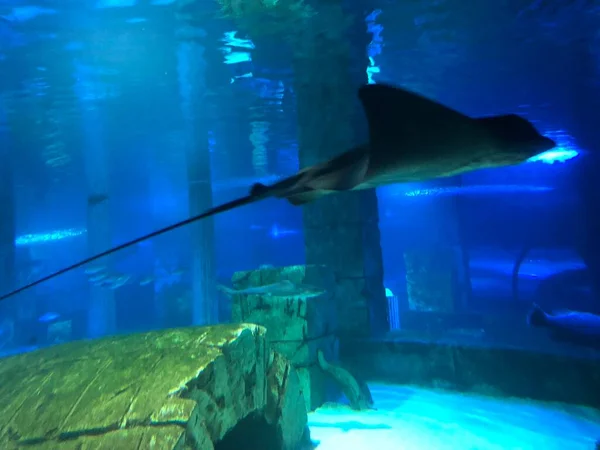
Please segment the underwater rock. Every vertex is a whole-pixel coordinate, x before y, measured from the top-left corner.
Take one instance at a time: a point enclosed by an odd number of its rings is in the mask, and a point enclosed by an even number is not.
[[[125,336],[115,336],[92,341],[77,341],[0,360],[0,449],[10,449],[26,445],[34,449],[88,448],[113,450],[138,448],[208,450],[239,447],[241,440],[246,448],[295,449],[306,436],[307,417],[297,376],[286,360],[267,348],[264,327],[250,324],[238,324],[165,330]],[[252,431],[247,428],[248,418],[252,418]],[[270,441],[272,445],[263,445],[262,440]],[[251,436],[262,441],[253,443]]]
[[[288,360],[277,352],[270,352],[269,365],[267,372],[267,402],[265,410],[265,417],[268,423],[277,424],[283,441],[278,449],[296,449],[299,442],[303,444],[309,442],[309,436],[307,426],[307,413],[301,384],[297,371],[292,368]]]
[[[300,265],[277,268],[267,267],[252,271],[236,272],[232,278],[232,284],[237,290],[268,285],[284,280],[288,280],[296,284],[308,284],[322,288],[326,291],[324,295],[304,300],[268,295],[232,295],[232,321],[237,322],[247,322],[259,324],[266,328],[269,346],[289,359],[297,371],[306,402],[306,409],[311,412],[326,401],[326,392],[330,382],[318,366],[316,355],[317,349],[322,348],[328,358],[336,359],[335,351],[336,309],[333,297],[335,290],[335,278],[332,272],[324,266]]]

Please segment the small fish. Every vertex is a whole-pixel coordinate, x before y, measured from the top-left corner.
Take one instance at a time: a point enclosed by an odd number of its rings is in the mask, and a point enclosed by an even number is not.
[[[42,323],[48,323],[57,320],[60,316],[61,315],[55,312],[48,312],[38,317],[38,321]]]
[[[89,206],[95,206],[105,202],[109,198],[108,195],[102,194],[93,194],[88,197],[87,202]]]
[[[131,276],[129,275],[121,275],[116,277],[115,281],[109,286],[109,289],[114,290],[119,288],[123,286],[130,280]]]
[[[88,281],[92,283],[96,283],[105,279],[108,275],[105,273],[100,273],[92,275],[88,279]]]
[[[113,275],[114,276],[108,276],[105,278],[94,284],[97,286],[104,287],[106,287],[111,286],[118,281],[118,277]]]
[[[91,283],[93,286],[97,287],[108,288],[112,288],[112,286],[119,282],[119,275],[113,275],[105,274],[105,276],[101,279]]]
[[[230,84],[232,84],[238,79],[251,78],[253,77],[253,73],[251,72],[240,75],[238,75],[230,78]]]
[[[141,279],[139,283],[140,286],[146,286],[150,284],[154,281],[154,277],[152,276],[146,276]]]
[[[327,291],[318,287],[302,284],[296,284],[288,280],[283,280],[272,284],[236,290],[222,285],[217,286],[219,289],[228,295],[256,295],[280,297],[303,299],[306,299],[320,296]]]
[[[104,266],[93,266],[95,267],[90,267],[85,269],[84,272],[85,274],[90,275],[98,274],[99,273],[105,271],[106,267]]]
[[[580,345],[590,346],[600,348],[600,316],[588,312],[568,311],[563,311],[552,314],[547,313],[540,308],[537,304],[534,304],[532,310],[528,316],[528,323],[530,326],[548,328],[554,333],[555,337]]]

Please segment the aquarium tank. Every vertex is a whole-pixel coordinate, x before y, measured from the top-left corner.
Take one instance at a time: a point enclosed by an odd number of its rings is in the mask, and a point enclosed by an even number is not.
[[[441,0],[0,0],[0,449],[213,450],[600,450],[600,5],[599,0],[522,0],[479,2]]]

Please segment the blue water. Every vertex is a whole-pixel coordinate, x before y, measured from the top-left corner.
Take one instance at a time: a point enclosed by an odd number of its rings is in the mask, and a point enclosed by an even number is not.
[[[600,8],[594,2],[480,2],[467,5],[456,0],[434,2],[381,1],[310,2],[293,0],[0,0],[0,296],[42,278],[90,256],[246,194],[252,184],[272,184],[298,171],[302,159],[325,159],[348,148],[332,148],[362,124],[342,117],[348,111],[328,111],[345,84],[390,83],[414,91],[472,117],[519,114],[554,141],[557,147],[515,166],[470,172],[457,177],[393,185],[376,189],[376,208],[343,207],[330,219],[344,222],[323,224],[314,212],[274,198],[215,217],[214,221],[186,226],[61,275],[0,302],[0,358],[80,339],[231,321],[231,299],[216,292],[216,284],[231,285],[232,274],[262,268],[306,264],[308,227],[354,236],[335,245],[354,249],[330,266],[342,288],[360,291],[356,297],[344,291],[337,304],[343,326],[372,316],[359,302],[385,291],[393,330],[370,330],[380,338],[506,348],[597,359],[598,353],[577,342],[558,343],[549,330],[529,327],[526,315],[534,302],[548,312],[569,309],[600,314],[600,159],[596,112],[600,108]],[[479,398],[459,392],[428,391],[417,386],[372,385],[377,411],[349,412],[346,408],[326,408],[309,414],[313,438],[320,442],[319,449],[590,449],[600,436],[598,412],[575,405],[534,403],[526,399]],[[435,254],[440,258],[423,265],[420,289],[412,289],[407,256]],[[424,306],[410,296],[440,286],[440,296]],[[347,234],[341,225],[378,224],[367,235]],[[344,257],[361,262],[349,275]],[[312,155],[321,140],[326,155]]]

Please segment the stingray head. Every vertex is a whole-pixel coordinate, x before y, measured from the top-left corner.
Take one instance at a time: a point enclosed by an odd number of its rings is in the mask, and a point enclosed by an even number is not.
[[[485,127],[495,142],[495,148],[497,152],[496,157],[505,164],[519,164],[531,158],[557,146],[553,140],[542,135],[538,132],[531,122],[517,115],[512,114],[508,115],[477,119],[477,121]]]

